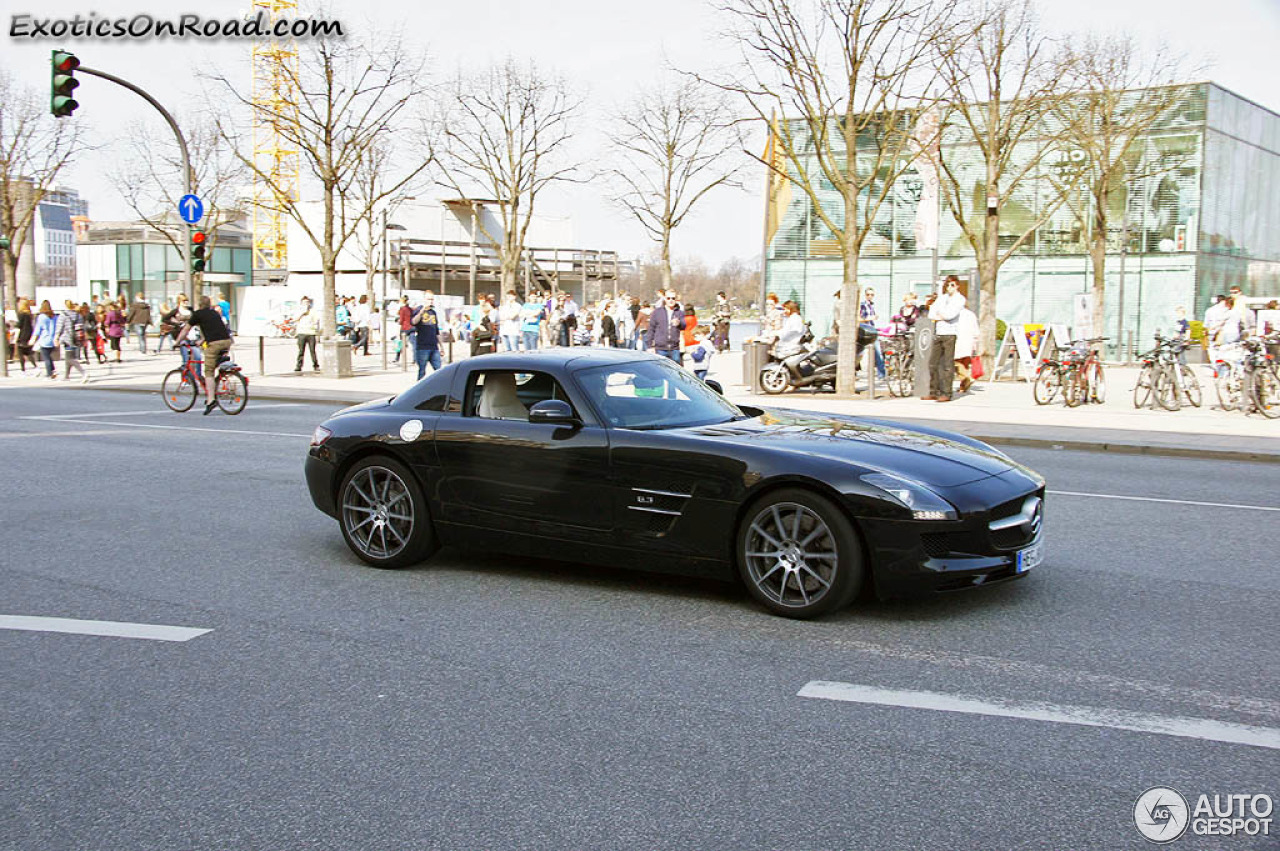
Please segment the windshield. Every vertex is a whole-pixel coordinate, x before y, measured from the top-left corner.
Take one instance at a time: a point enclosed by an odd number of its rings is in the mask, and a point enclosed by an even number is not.
[[[742,412],[689,372],[664,359],[655,358],[619,364],[582,369],[574,373],[584,390],[599,407],[609,427],[636,429],[676,428],[720,423],[743,417]]]

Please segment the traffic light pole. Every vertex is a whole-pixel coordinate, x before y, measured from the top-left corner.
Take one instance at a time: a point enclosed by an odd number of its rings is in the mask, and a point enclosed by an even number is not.
[[[153,97],[143,89],[125,80],[106,72],[80,65],[76,70],[82,73],[102,78],[127,88],[142,97],[160,113],[173,131],[180,148],[185,189],[185,194],[195,194],[194,183],[190,162],[188,146],[176,122],[169,112]],[[199,307],[194,290],[190,257],[192,225],[185,222],[185,248],[182,252],[184,261],[182,270],[183,278],[183,290],[187,295],[193,310]]]

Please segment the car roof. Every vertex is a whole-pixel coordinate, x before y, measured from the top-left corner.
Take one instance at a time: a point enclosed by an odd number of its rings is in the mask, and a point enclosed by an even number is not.
[[[663,360],[660,356],[642,351],[604,347],[554,347],[529,351],[493,353],[469,358],[463,363],[472,368],[497,369],[577,370],[584,367],[622,363],[648,359]]]

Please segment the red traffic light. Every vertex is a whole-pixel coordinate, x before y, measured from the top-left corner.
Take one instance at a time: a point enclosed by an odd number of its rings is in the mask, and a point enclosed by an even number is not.
[[[80,63],[77,57],[71,54],[55,52],[55,67],[57,71],[65,73],[73,71],[79,67]]]
[[[205,233],[200,231],[196,231],[192,233],[191,239],[192,243],[199,245],[203,244],[207,238]]]

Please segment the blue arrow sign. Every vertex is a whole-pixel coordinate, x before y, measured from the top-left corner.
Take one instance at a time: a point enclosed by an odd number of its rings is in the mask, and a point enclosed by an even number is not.
[[[190,224],[194,224],[202,218],[204,209],[203,203],[199,197],[193,194],[186,194],[178,201],[178,210],[180,215],[184,221]]]

